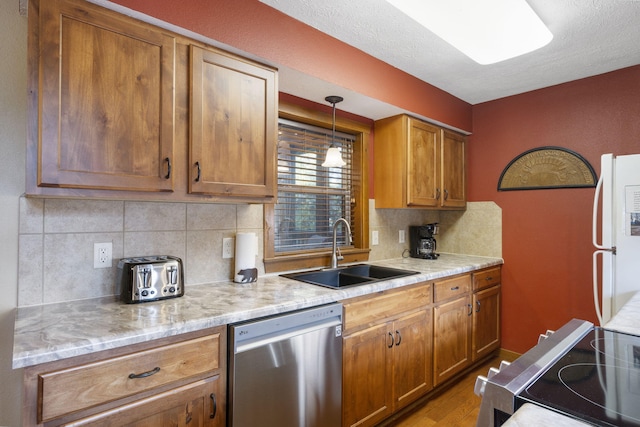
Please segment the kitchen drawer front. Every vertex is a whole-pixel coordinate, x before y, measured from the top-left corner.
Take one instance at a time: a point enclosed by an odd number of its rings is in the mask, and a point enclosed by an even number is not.
[[[436,303],[463,296],[471,291],[471,275],[464,275],[464,276],[460,276],[435,282],[434,293],[434,301]]]
[[[432,289],[431,284],[423,283],[416,286],[384,291],[381,295],[344,301],[344,328],[347,333],[356,328],[363,326],[368,326],[382,322],[401,313],[416,309],[424,308],[430,305],[432,300]]]
[[[100,404],[109,402],[176,381],[214,371],[220,368],[221,363],[220,344],[220,334],[207,336],[106,360],[42,374],[38,377],[41,404],[38,417],[40,422],[51,420],[69,413]]]
[[[497,268],[492,268],[473,273],[473,287],[474,291],[487,288],[501,283],[501,267],[495,267]]]

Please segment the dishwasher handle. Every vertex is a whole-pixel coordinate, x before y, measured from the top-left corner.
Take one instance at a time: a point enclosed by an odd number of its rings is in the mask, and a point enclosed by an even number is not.
[[[315,324],[292,328],[286,331],[279,331],[258,336],[253,339],[246,340],[241,342],[235,342],[234,354],[238,354],[244,352],[263,346],[288,339],[300,335],[309,333],[326,328],[336,327],[336,336],[341,336],[341,330],[342,323],[341,318],[335,318],[334,320],[319,322]]]

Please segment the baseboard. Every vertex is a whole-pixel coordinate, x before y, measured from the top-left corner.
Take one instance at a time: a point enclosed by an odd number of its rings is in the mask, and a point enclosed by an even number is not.
[[[521,354],[508,350],[502,348],[499,350],[499,354],[498,356],[500,360],[515,361],[519,356],[520,358]]]

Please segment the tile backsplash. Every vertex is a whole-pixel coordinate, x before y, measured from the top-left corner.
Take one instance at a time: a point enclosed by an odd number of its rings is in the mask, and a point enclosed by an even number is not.
[[[238,231],[254,232],[259,236],[260,260],[262,256],[263,205],[240,205],[83,200],[49,199],[36,199],[22,197],[20,203],[18,306],[24,306],[114,295],[117,260],[124,257],[147,255],[174,255],[183,259],[185,270],[185,283],[189,285],[231,280],[233,259],[222,259],[222,238],[235,236]],[[111,242],[113,246],[113,268],[93,269],[93,245],[101,242]],[[264,274],[262,263],[258,263],[259,274]]]
[[[409,255],[405,252],[409,247],[409,225],[419,225],[437,222],[440,227],[439,233],[436,237],[437,243],[437,251],[451,253],[493,257],[502,257],[502,212],[500,207],[493,202],[468,202],[466,211],[437,211],[417,209],[375,209],[375,201],[370,199],[370,232],[377,231],[379,236],[379,245],[373,245],[371,236],[370,243],[371,248],[370,261],[396,258]],[[405,230],[405,243],[399,243],[399,230]]]
[[[146,255],[176,255],[184,260],[186,285],[227,281],[232,277],[233,259],[222,259],[222,239],[235,236],[237,232],[255,232],[259,239],[258,269],[260,275],[264,274],[262,241],[263,237],[263,205],[245,205],[86,200],[66,199],[41,199],[22,197],[20,203],[18,307],[106,296],[115,294],[116,265],[119,258]],[[370,261],[402,257],[408,247],[408,226],[436,222],[441,224],[437,251],[501,257],[501,209],[492,202],[470,202],[465,212],[445,212],[405,209],[375,209],[375,201],[370,200],[370,233],[377,230],[380,244],[371,246]],[[93,269],[93,245],[101,242],[112,242],[114,263],[111,268]],[[399,230],[405,230],[406,243],[399,243]]]

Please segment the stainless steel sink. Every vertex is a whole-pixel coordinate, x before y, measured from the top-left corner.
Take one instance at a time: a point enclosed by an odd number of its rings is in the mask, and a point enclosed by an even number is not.
[[[285,274],[280,276],[308,283],[333,288],[340,288],[365,284],[383,280],[387,280],[417,274],[419,272],[366,264],[359,264],[357,265],[341,267],[334,269],[327,269],[304,272]]]

